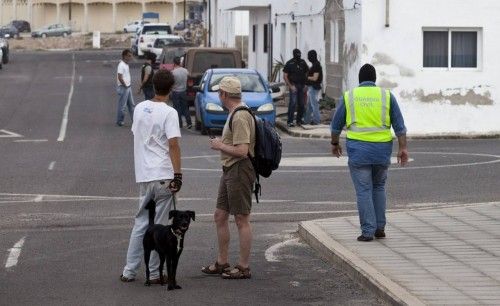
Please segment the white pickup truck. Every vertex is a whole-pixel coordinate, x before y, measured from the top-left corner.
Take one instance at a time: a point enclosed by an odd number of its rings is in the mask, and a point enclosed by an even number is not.
[[[171,26],[165,23],[152,23],[148,24],[144,24],[144,25],[138,34],[138,39],[137,56],[143,56],[145,51],[149,51],[152,46],[157,38],[163,35],[172,34]]]

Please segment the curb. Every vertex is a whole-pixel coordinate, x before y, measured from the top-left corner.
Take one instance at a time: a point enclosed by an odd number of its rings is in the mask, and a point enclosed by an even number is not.
[[[358,282],[392,305],[426,305],[421,300],[371,266],[371,265],[353,253],[328,235],[318,226],[312,221],[304,221],[299,224],[298,233],[305,241],[325,258],[337,265],[344,271],[354,280]]]
[[[331,136],[315,134],[311,134],[307,132],[298,132],[292,131],[288,129],[287,124],[278,119],[275,123],[278,128],[289,135],[294,137],[305,138],[327,139],[330,139]]]

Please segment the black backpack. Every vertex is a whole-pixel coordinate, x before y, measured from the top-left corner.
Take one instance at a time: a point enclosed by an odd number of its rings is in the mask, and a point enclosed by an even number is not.
[[[261,187],[259,179],[259,176],[268,177],[272,174],[272,171],[278,169],[282,153],[282,146],[281,139],[275,128],[271,123],[256,117],[252,111],[248,108],[243,106],[237,108],[234,110],[229,122],[229,127],[232,132],[232,122],[234,115],[237,111],[244,110],[248,111],[253,117],[255,124],[255,156],[253,157],[249,156],[255,171],[257,179],[255,185],[254,191],[257,203],[258,203],[258,195],[260,195]]]

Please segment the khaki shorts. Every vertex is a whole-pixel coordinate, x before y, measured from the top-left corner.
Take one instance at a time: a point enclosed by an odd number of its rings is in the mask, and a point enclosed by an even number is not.
[[[251,162],[248,158],[246,158],[237,162],[229,167],[223,167],[223,173],[220,182],[217,201],[217,208],[227,211],[233,215],[241,214],[242,215],[247,215],[251,213],[252,199],[252,194],[253,184],[256,178],[255,172]]]

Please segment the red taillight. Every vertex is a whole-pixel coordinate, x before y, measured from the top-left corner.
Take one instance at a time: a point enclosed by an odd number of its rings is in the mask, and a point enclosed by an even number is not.
[[[188,78],[187,83],[187,85],[191,87],[192,86],[194,85],[194,80],[190,78]]]
[[[143,43],[144,42],[144,38],[142,37],[140,37],[140,43]]]

